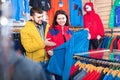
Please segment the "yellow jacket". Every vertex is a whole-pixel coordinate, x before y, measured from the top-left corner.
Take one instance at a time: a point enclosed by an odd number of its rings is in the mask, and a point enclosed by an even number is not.
[[[25,26],[20,30],[21,42],[26,51],[26,56],[34,61],[38,62],[48,60],[48,58],[46,54],[45,53],[45,45],[43,39],[42,41],[42,37],[41,37],[39,32],[37,28],[33,22],[31,21],[27,21]],[[46,35],[48,31],[49,26],[50,25],[46,24],[45,35],[45,39],[46,37]]]

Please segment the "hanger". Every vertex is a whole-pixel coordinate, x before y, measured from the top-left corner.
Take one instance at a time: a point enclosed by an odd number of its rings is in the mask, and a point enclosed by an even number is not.
[[[80,69],[84,69],[86,66],[86,64],[84,62],[80,67],[82,68]]]
[[[102,66],[98,66],[100,67],[97,67],[97,72],[101,73],[104,68]]]
[[[109,71],[109,67],[108,69],[107,67],[103,69],[103,73],[107,73]]]
[[[89,70],[90,70],[91,73],[93,70],[97,70],[97,67],[91,64],[91,66]]]
[[[120,71],[119,71],[117,76],[120,78]]]
[[[79,60],[73,65],[78,66],[76,65],[80,66],[81,64],[81,62]]]
[[[119,70],[113,70],[112,73],[113,77],[115,77],[119,72]]]
[[[113,70],[111,69],[109,69],[107,73],[108,76]]]

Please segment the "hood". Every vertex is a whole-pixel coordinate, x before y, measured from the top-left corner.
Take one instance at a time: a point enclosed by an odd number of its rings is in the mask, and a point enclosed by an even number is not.
[[[94,6],[92,2],[89,2],[85,3],[84,7],[84,11],[86,11],[86,13],[95,13],[94,8]],[[87,5],[91,7],[91,11],[87,11],[86,7]]]

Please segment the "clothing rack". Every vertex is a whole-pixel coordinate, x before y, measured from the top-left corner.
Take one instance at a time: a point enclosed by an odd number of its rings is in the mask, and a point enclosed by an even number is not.
[[[101,66],[102,65],[106,67],[115,66],[116,67],[120,67],[120,62],[107,60],[103,59],[99,59],[88,57],[75,55],[74,58],[78,60],[85,61],[88,63],[91,63],[97,66]]]
[[[105,31],[105,33],[110,33],[112,35],[115,33],[120,33],[120,30],[110,29],[109,31]]]
[[[80,60],[84,61],[98,65],[104,65],[109,67],[110,66],[119,66],[120,68],[120,62],[118,61],[114,61],[110,60],[102,59],[95,58],[86,56],[86,54],[98,54],[99,56],[99,52],[101,55],[101,52],[106,52],[109,54],[104,54],[107,55],[108,55],[112,52],[116,53],[115,54],[119,52],[120,52],[120,50],[113,49],[112,51],[108,49],[102,49],[104,50],[99,50],[88,52],[79,53],[75,53],[73,57],[78,60]],[[110,53],[108,53],[108,52],[109,52]]]

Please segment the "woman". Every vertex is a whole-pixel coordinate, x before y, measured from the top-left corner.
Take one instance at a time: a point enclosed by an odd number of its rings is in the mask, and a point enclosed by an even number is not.
[[[66,15],[65,11],[61,10],[57,10],[54,16],[53,22],[50,28],[49,27],[49,31],[47,35],[47,38],[50,38],[50,41],[52,41],[56,43],[56,45],[54,46],[48,46],[47,45],[46,50],[49,56],[52,56],[53,54],[53,49],[59,46],[67,41],[71,38],[71,31],[69,29],[69,22],[67,14]],[[55,75],[55,79],[58,80],[62,80],[62,77],[57,75]]]

